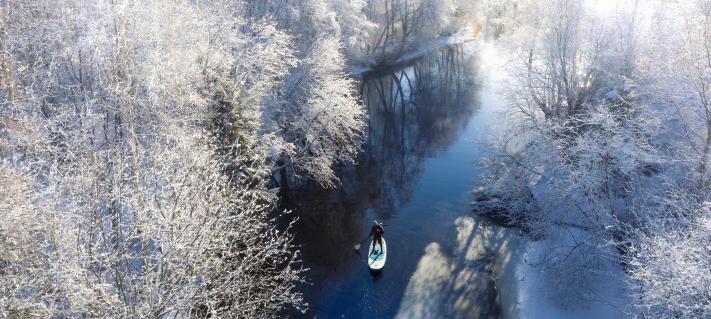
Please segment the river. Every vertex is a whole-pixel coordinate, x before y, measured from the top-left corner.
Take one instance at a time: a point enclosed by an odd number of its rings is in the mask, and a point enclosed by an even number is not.
[[[309,307],[308,312],[291,316],[309,318],[321,318],[462,317],[499,318],[501,312],[500,297],[497,292],[491,253],[481,242],[487,236],[492,237],[491,225],[476,218],[471,211],[471,191],[478,177],[477,161],[487,152],[484,143],[489,136],[491,124],[497,115],[491,92],[483,84],[486,79],[480,73],[477,43],[471,42],[428,55],[403,68],[370,74],[359,82],[360,94],[369,114],[367,137],[358,164],[339,167],[337,173],[343,184],[334,189],[311,187],[292,195],[289,205],[300,218],[295,227],[296,243],[301,246],[308,284],[301,287]],[[377,276],[371,275],[364,260],[370,240],[365,241],[358,254],[353,247],[367,235],[374,219],[385,224],[385,238],[388,244],[388,257],[385,269]]]

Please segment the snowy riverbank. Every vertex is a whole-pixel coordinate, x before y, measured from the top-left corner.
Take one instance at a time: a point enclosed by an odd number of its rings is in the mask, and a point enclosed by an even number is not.
[[[558,254],[565,258],[565,252],[585,241],[589,235],[582,231],[570,231],[564,228],[550,231],[544,239],[534,241],[516,228],[508,228],[494,225],[479,231],[484,233],[486,250],[492,257],[490,269],[496,285],[501,318],[555,319],[560,318],[628,318],[632,302],[626,290],[628,278],[614,256],[616,252],[613,246],[590,250],[599,254],[574,254],[586,258],[576,263],[580,268],[566,268],[553,263],[542,262],[553,254]],[[476,48],[480,57],[480,74],[484,80],[486,93],[482,97],[482,104],[491,105],[492,112],[501,113],[505,111],[503,89],[511,82],[506,76],[505,67],[512,57],[492,43],[482,42]],[[505,128],[509,123],[493,123],[488,130],[492,136],[497,134],[498,127]],[[538,187],[545,187],[545,183],[541,183]]]
[[[394,61],[376,66],[374,61],[372,65],[352,65],[346,68],[346,72],[353,77],[362,77],[367,74],[383,68],[394,68],[406,65],[429,54],[440,50],[449,46],[456,45],[478,40],[480,33],[469,26],[451,35],[441,37],[429,42],[424,42],[415,49],[405,53]]]

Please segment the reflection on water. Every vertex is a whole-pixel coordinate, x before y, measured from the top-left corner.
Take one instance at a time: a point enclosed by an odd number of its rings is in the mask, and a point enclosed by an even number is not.
[[[308,278],[312,284],[304,288],[306,297],[312,308],[304,317],[392,317],[396,312],[410,275],[414,271],[426,243],[420,245],[416,225],[388,224],[397,215],[409,215],[408,223],[428,222],[413,207],[413,194],[424,191],[422,173],[437,169],[425,167],[428,159],[437,158],[450,149],[455,142],[462,139],[462,134],[478,108],[477,93],[471,54],[465,54],[462,47],[453,47],[423,59],[406,68],[378,73],[361,81],[360,94],[369,114],[367,137],[358,165],[340,167],[336,170],[343,184],[337,189],[323,189],[315,185],[292,193],[292,202],[287,204],[300,219],[295,229],[298,242],[301,246]],[[389,248],[394,249],[381,278],[366,276],[362,257],[354,253],[353,246],[367,235],[368,224],[373,217],[384,221]],[[469,178],[460,182],[452,181],[457,198],[471,186]],[[417,202],[429,203],[443,200],[439,194],[417,194]],[[467,158],[466,166],[474,162],[475,158]],[[381,286],[379,290],[372,288],[375,281]],[[432,232],[444,231],[433,227]],[[424,216],[437,214],[433,211]]]
[[[418,174],[423,159],[430,157],[447,148],[462,131],[475,110],[473,102],[474,83],[472,65],[464,59],[462,46],[443,51],[437,55],[427,57],[410,67],[364,80],[361,85],[361,95],[370,115],[367,141],[364,154],[360,161],[361,165],[369,169],[373,180],[369,182],[370,187],[377,185],[378,199],[377,208],[385,212],[391,211],[398,202],[407,201],[413,185],[413,180]]]

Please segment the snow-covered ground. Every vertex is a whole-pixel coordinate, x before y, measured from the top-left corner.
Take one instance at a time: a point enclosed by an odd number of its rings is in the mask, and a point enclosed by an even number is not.
[[[502,285],[511,290],[506,297],[502,297],[502,302],[514,302],[506,307],[504,318],[527,318],[534,319],[543,318],[547,319],[566,318],[594,319],[603,318],[627,318],[631,309],[626,285],[627,277],[620,265],[605,257],[588,255],[579,269],[565,269],[541,263],[542,258],[561,247],[569,244],[562,233],[560,236],[536,242],[524,239],[521,243],[510,267],[505,267],[501,279]]]

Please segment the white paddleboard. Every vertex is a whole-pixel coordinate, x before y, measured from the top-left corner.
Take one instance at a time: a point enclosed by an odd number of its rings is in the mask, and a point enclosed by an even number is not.
[[[382,248],[379,243],[375,245],[374,249],[372,240],[369,247],[368,258],[368,265],[371,270],[376,271],[382,270],[385,264],[387,255],[387,247],[384,237],[382,240]]]

